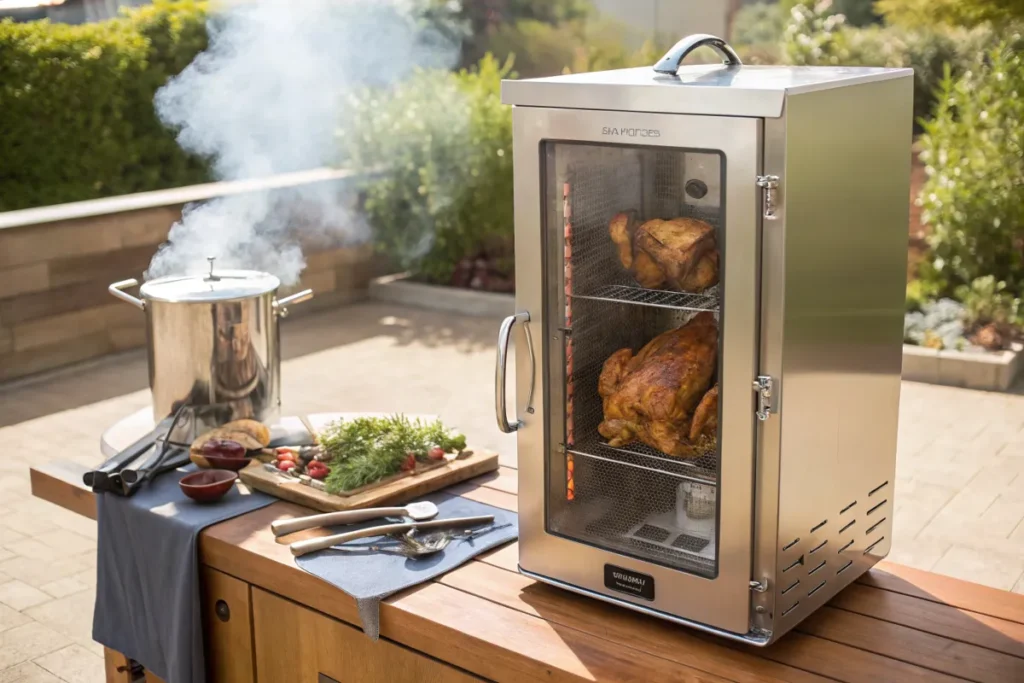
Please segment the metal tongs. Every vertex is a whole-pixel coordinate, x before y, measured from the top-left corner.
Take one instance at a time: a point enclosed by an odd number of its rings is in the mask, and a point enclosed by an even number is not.
[[[141,485],[156,476],[189,463],[189,444],[175,442],[171,437],[182,419],[191,408],[186,404],[179,407],[172,417],[165,418],[148,434],[105,462],[98,468],[83,474],[83,482],[95,492],[107,492],[125,496],[132,496]]]
[[[397,534],[414,530],[431,529],[435,530],[448,529],[459,529],[494,523],[494,515],[484,515],[468,517],[441,519],[417,522],[409,522],[381,525],[329,536],[303,540],[292,543],[289,547],[293,555],[297,557],[313,552],[329,548],[362,538]]]

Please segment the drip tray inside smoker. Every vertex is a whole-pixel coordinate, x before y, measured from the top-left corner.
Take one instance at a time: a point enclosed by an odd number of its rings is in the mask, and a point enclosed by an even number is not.
[[[693,520],[684,514],[679,519],[674,511],[652,516],[629,531],[626,535],[631,541],[643,544],[649,544],[665,550],[684,553],[711,561],[715,560],[715,518]]]
[[[568,538],[647,561],[676,568],[706,576],[714,576],[716,561],[715,518],[691,519],[683,513],[678,519],[676,510],[650,513],[640,521],[628,522],[622,515],[623,500],[603,496],[582,500],[578,499],[554,519],[549,531]]]

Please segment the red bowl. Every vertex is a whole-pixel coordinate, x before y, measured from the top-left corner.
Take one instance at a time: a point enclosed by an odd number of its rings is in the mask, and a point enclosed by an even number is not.
[[[184,476],[179,482],[179,486],[185,495],[198,502],[212,502],[218,500],[230,490],[238,476],[236,472],[220,469],[211,469],[195,472]]]
[[[203,455],[202,457],[209,463],[209,467],[224,470],[237,471],[243,469],[252,461],[252,457],[233,457],[213,455]]]

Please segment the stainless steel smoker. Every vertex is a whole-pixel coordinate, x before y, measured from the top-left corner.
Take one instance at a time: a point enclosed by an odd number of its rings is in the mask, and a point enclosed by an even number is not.
[[[744,66],[729,45],[710,35],[681,40],[655,67],[504,82],[503,99],[514,107],[516,311],[500,328],[495,391],[500,428],[518,433],[521,572],[541,581],[737,640],[764,646],[783,635],[890,551],[900,377],[912,118],[911,69]],[[516,399],[511,423],[505,404],[506,357],[514,338]],[[704,44],[721,52],[724,64],[679,66],[687,53]]]

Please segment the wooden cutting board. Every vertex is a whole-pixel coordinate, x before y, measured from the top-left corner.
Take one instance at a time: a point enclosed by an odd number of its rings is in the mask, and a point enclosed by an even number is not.
[[[452,460],[445,464],[423,472],[383,482],[378,485],[347,496],[334,495],[301,483],[294,478],[286,477],[264,469],[262,463],[254,462],[239,472],[240,480],[252,488],[288,501],[326,512],[406,503],[427,494],[499,468],[498,453],[474,450],[471,455],[460,460]]]

